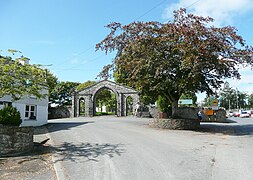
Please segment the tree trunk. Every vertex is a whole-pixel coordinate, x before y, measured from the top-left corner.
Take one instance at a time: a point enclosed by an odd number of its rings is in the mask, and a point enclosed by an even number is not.
[[[168,94],[164,94],[171,103],[172,107],[172,118],[176,118],[177,116],[178,105],[178,101],[181,95],[180,93],[170,92],[166,93]]]
[[[172,103],[172,118],[176,118],[177,116],[178,102],[179,101],[174,99]]]

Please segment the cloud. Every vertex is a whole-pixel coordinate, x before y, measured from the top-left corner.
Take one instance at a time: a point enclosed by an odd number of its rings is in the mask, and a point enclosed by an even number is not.
[[[229,79],[228,81],[231,87],[236,88],[238,88],[239,91],[250,92],[248,93],[253,93],[253,69],[252,71],[250,67],[249,67],[245,67],[247,68],[240,69],[239,71],[241,75],[241,79],[239,80],[233,79]]]
[[[88,61],[87,60],[83,60],[76,58],[74,58],[70,60],[70,63],[73,64],[77,64],[82,65],[88,63]]]
[[[231,25],[233,25],[233,19],[237,17],[238,15],[242,15],[249,12],[253,9],[253,5],[252,0],[197,0],[199,1],[193,0],[179,0],[179,2],[177,3],[170,4],[165,10],[164,15],[163,17],[167,20],[171,19],[173,15],[173,11],[178,9],[181,8],[186,8],[188,13],[189,12],[198,15],[206,17],[209,16],[215,19],[215,20],[214,24],[218,26]]]

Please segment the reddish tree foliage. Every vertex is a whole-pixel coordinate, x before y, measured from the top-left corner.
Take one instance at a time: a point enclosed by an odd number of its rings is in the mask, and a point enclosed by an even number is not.
[[[208,94],[214,94],[213,89],[219,88],[225,78],[241,78],[236,66],[241,63],[252,64],[252,47],[246,46],[242,37],[237,35],[237,31],[234,27],[228,26],[219,28],[208,25],[214,20],[209,17],[205,18],[191,14],[187,14],[184,8],[174,12],[174,21],[166,23],[152,22],[134,22],[124,26],[116,22],[106,25],[111,31],[106,38],[96,45],[96,49],[104,51],[107,53],[113,51],[117,52],[116,56],[112,63],[104,68],[99,76],[104,78],[110,76],[113,71],[117,81],[131,86],[136,88],[145,94],[161,95],[167,98],[172,104],[173,115],[175,116],[178,100],[183,93],[192,92],[205,92]]]

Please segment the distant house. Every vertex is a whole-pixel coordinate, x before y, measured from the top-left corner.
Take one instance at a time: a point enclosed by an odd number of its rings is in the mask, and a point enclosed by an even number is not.
[[[31,95],[30,96],[28,95],[16,101],[13,101],[12,97],[8,95],[7,96],[1,97],[0,98],[0,109],[1,109],[6,105],[12,105],[12,106],[17,108],[17,109],[20,113],[22,121],[21,126],[40,126],[48,123],[48,99],[47,95],[46,98],[42,99],[38,99],[35,97]],[[21,60],[20,63],[22,65],[28,63],[29,59],[24,60],[26,61]],[[48,94],[48,90],[43,90],[42,89],[41,94]]]
[[[17,109],[20,113],[22,121],[21,127],[22,126],[40,126],[48,123],[48,98],[40,99],[36,99],[36,98],[32,96],[28,96],[17,101],[13,101],[12,103],[12,99],[11,96],[5,96],[1,98],[0,99],[0,108],[1,110],[4,106],[5,105],[12,105],[12,106],[17,108]],[[47,91],[45,90],[41,93],[47,93]]]

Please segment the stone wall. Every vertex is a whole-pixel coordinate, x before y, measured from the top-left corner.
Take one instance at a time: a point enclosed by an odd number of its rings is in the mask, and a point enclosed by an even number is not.
[[[149,122],[149,126],[155,128],[170,129],[187,130],[191,130],[198,129],[200,126],[200,121],[195,119],[154,119]]]
[[[193,107],[179,107],[177,112],[178,118],[187,119],[197,119],[197,113],[199,110],[199,108]],[[203,116],[202,122],[225,122],[226,120],[226,112],[227,111],[219,109],[221,110],[215,111],[215,114],[212,116],[206,116],[204,113],[202,114]],[[149,107],[149,109],[150,113],[153,118],[158,118],[159,116],[159,112],[157,108],[158,107]]]
[[[60,107],[50,107],[48,110],[49,114],[48,115],[48,119],[54,119],[63,118],[67,118],[71,117],[72,111],[72,107],[70,106],[62,106]]]
[[[33,148],[33,128],[31,127],[26,127],[8,126],[4,126],[0,124],[0,157],[3,156],[11,156],[20,154],[31,151]]]
[[[197,119],[197,113],[199,110],[199,108],[193,107],[180,107],[179,109],[178,107],[177,115],[179,118],[190,119]],[[203,119],[200,121],[205,122],[225,122],[226,120],[226,111],[221,109],[216,111],[215,112],[213,116],[206,116],[205,113],[202,113],[202,115]]]

